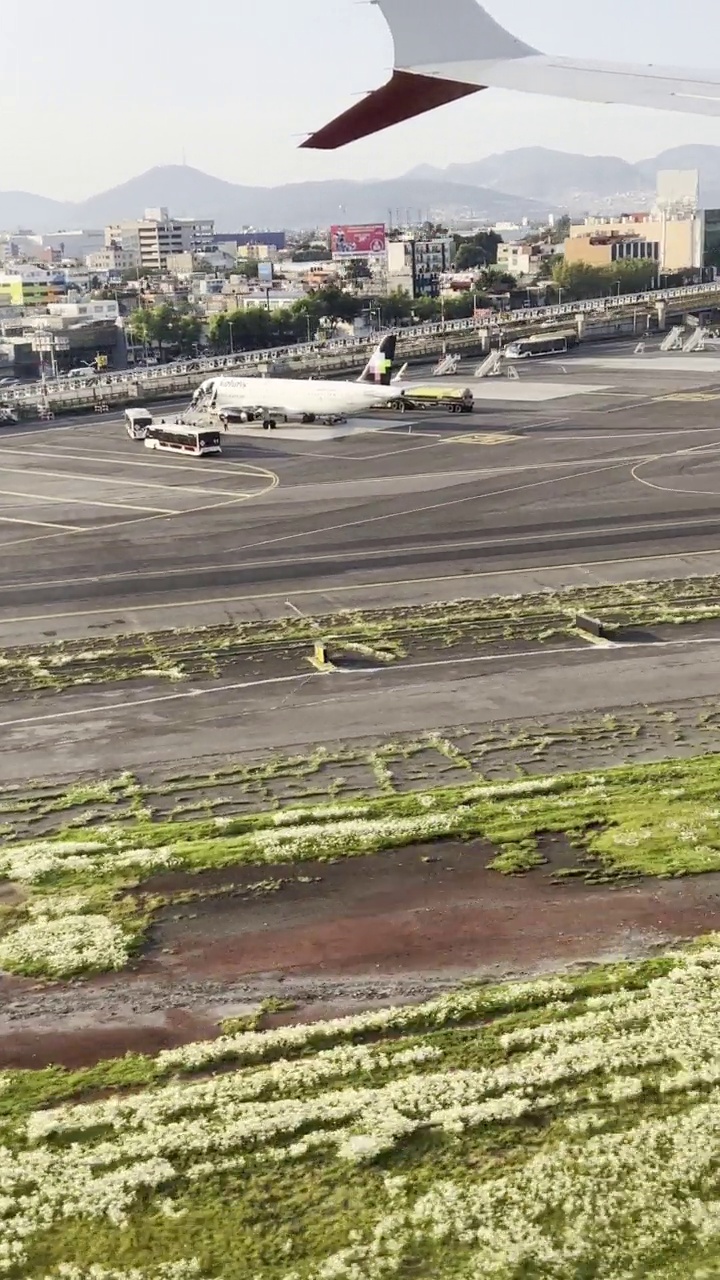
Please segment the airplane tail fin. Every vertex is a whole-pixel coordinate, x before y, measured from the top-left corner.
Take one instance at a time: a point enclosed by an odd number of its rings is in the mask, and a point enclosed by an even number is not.
[[[391,382],[397,342],[397,336],[394,332],[385,336],[372,354],[365,368],[359,378],[358,382],[374,384],[378,386],[389,386]]]
[[[464,82],[455,68],[469,61],[495,62],[531,56],[539,52],[512,35],[495,21],[476,0],[443,0],[441,12],[438,4],[437,22],[418,20],[417,0],[373,0],[380,8],[393,36],[394,46],[393,75],[386,85],[371,93],[301,144],[303,148],[328,150],[336,148],[481,90],[486,86]],[[454,69],[445,77],[442,70],[444,65]]]

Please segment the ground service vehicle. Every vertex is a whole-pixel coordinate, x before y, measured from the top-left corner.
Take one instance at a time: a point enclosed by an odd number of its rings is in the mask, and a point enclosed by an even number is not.
[[[130,408],[125,410],[124,419],[127,433],[130,438],[145,440],[148,430],[153,424],[153,417],[149,410],[142,408]]]
[[[181,424],[160,425],[153,425],[146,430],[145,446],[152,449],[158,449],[199,456],[221,453],[220,436],[218,431],[211,429],[200,429]]]
[[[422,386],[406,386],[403,399],[390,401],[392,406],[402,412],[415,410],[436,409],[451,413],[471,413],[474,408],[474,397],[470,388],[460,389],[444,387]]]
[[[579,342],[576,332],[572,331],[550,335],[533,335],[509,344],[503,351],[504,358],[512,360],[523,359],[565,353]]]

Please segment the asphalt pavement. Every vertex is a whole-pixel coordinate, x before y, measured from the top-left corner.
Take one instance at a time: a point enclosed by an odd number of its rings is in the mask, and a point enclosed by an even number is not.
[[[66,692],[43,700],[24,699],[0,707],[0,782],[11,783],[30,777],[119,771],[200,760],[206,772],[218,759],[302,749],[333,741],[392,739],[397,734],[468,727],[591,711],[603,711],[720,695],[720,654],[718,641],[679,641],[601,649],[588,644],[502,656],[460,659],[446,656],[393,668],[320,674],[308,666],[307,673],[266,679],[241,678],[230,682],[205,682],[159,687],[157,682]]]
[[[508,399],[505,379],[472,416],[380,415],[374,427],[319,440],[299,429],[276,435],[259,430],[223,436],[223,456],[199,459],[157,454],[128,439],[119,417],[108,415],[5,430],[0,438],[0,622],[4,645],[295,614],[315,615],[340,608],[414,603],[587,584],[720,572],[720,377],[702,372],[624,368],[602,373],[608,385],[594,390],[586,368],[569,360],[522,368],[523,400]],[[260,683],[249,673],[230,687],[205,685],[107,687],[2,705],[0,773],[5,779],[100,768],[277,748],[328,740],[720,693],[717,645],[704,644],[519,655],[458,664],[439,654],[438,665],[321,676],[314,673]],[[545,387],[563,380],[563,395],[548,401]]]
[[[350,605],[404,603],[581,581],[715,570],[720,567],[720,427],[717,423],[720,390],[698,388],[689,375],[634,374],[632,393],[624,388],[572,395],[551,404],[485,402],[472,417],[413,415],[378,420],[382,428],[318,442],[304,437],[301,428],[280,440],[262,431],[224,437],[222,458],[193,459],[152,453],[127,438],[119,419],[108,416],[3,432],[0,484],[0,622],[6,642],[284,614],[291,608],[316,613]],[[522,375],[526,386],[559,377],[558,366],[546,361]],[[586,386],[586,374],[567,364],[566,381]]]

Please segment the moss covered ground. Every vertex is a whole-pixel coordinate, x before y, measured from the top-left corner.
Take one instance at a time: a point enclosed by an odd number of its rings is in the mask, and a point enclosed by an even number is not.
[[[425,648],[501,646],[516,642],[545,643],[562,641],[576,636],[576,614],[589,613],[600,618],[611,631],[720,620],[720,577],[709,577],[576,588],[510,597],[493,597],[422,606],[376,610],[350,610],[313,617],[293,616],[271,620],[224,624],[171,631],[143,632],[9,648],[0,651],[0,691],[12,696],[132,680],[164,679],[170,681],[219,678],[242,662],[264,660],[302,663],[315,640],[325,638],[336,658],[351,657],[386,664]]]

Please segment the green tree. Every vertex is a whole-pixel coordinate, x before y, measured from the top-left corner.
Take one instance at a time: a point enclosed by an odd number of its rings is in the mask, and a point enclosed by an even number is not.
[[[555,267],[562,259],[559,255],[549,255],[541,257],[536,276],[536,280],[541,281],[552,280]]]
[[[435,297],[418,297],[413,301],[412,308],[412,313],[419,323],[429,322],[440,318],[441,312],[441,306],[440,299]]]
[[[549,227],[546,234],[546,238],[549,243],[556,244],[561,244],[569,237],[571,228],[571,220],[570,215],[564,215],[556,221],[553,227]]]
[[[188,311],[180,316],[179,325],[178,340],[181,353],[189,355],[193,354],[200,343],[203,327],[202,319],[195,313]]]
[[[457,237],[457,249],[455,265],[458,271],[471,270],[492,265],[497,262],[497,253],[498,245],[502,243],[502,238],[494,232],[487,232],[483,231],[469,237]]]
[[[305,245],[294,250],[292,257],[292,262],[327,262],[332,261],[332,255],[326,245],[318,246]]]
[[[240,259],[236,262],[233,274],[243,275],[246,279],[257,279],[259,274],[259,265],[257,259]]]
[[[127,329],[135,342],[142,345],[147,345],[151,341],[150,334],[150,311],[143,307],[139,307],[132,312],[128,320]]]
[[[161,304],[148,312],[148,324],[150,340],[157,344],[160,356],[162,356],[165,346],[177,343],[179,331],[179,315],[176,308],[168,304]]]
[[[360,299],[334,286],[317,291],[316,297],[322,308],[322,314],[330,321],[350,323],[358,316],[362,307],[362,303]]]
[[[569,263],[562,259],[553,266],[552,277],[553,283],[562,293],[566,301],[573,301],[602,295],[605,282],[602,268],[583,262],[577,262]]]
[[[294,332],[298,341],[312,341],[316,337],[323,313],[322,306],[317,299],[317,294],[311,294],[305,298],[297,301],[289,308],[294,327]]]
[[[408,292],[400,288],[383,297],[374,297],[371,302],[371,307],[381,312],[384,321],[391,326],[410,318],[414,310],[413,300]]]
[[[620,262],[606,269],[608,287],[612,289],[619,289],[620,294],[640,292],[650,290],[659,270],[658,264],[651,260],[634,259],[628,261]]]
[[[554,266],[552,276],[554,283],[567,301],[598,297],[615,292],[621,294],[639,292],[650,288],[657,273],[657,264],[651,260],[638,259],[622,261],[606,266],[597,266],[580,261],[568,263],[561,259]]]

